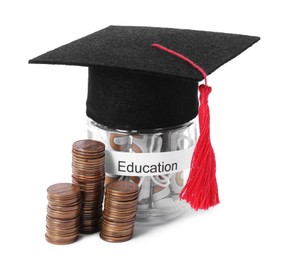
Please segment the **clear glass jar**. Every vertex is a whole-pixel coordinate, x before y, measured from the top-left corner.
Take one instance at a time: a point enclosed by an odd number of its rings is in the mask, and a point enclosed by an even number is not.
[[[147,164],[143,165],[137,165],[133,163],[125,165],[124,159],[118,166],[118,171],[127,170],[127,175],[106,172],[106,184],[110,182],[124,179],[134,181],[139,185],[140,191],[139,195],[136,220],[139,222],[150,223],[157,223],[172,219],[183,213],[185,209],[189,208],[188,204],[184,201],[180,200],[179,195],[187,179],[189,173],[189,169],[178,170],[176,163],[164,163],[163,157],[157,164],[151,165]],[[88,138],[101,141],[105,144],[107,152],[112,152],[118,155],[125,153],[131,153],[124,156],[130,156],[134,153],[144,155],[148,153],[155,153],[153,157],[169,155],[174,157],[173,151],[189,151],[188,159],[188,164],[190,164],[192,153],[198,137],[198,131],[197,118],[185,124],[173,128],[155,129],[148,131],[124,131],[117,129],[111,129],[99,124],[88,118]],[[106,154],[106,162],[106,166],[112,163]],[[179,153],[175,153],[175,157],[179,157]],[[141,171],[145,171],[145,177],[141,172]]]

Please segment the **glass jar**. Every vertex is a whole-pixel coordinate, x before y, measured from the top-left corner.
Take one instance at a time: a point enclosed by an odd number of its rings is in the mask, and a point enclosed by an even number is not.
[[[172,219],[184,212],[189,206],[186,202],[180,200],[179,195],[188,177],[193,150],[198,137],[198,132],[197,117],[191,121],[173,128],[155,129],[147,131],[127,131],[116,129],[110,129],[88,118],[88,138],[101,141],[105,144],[106,148],[105,168],[106,176],[106,184],[113,181],[122,180],[130,180],[138,184],[140,190],[138,202],[136,219],[138,222],[153,223],[157,223]]]

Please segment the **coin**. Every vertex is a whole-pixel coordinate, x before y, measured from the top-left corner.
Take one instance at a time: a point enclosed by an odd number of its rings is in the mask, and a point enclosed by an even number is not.
[[[108,236],[106,235],[102,232],[100,232],[100,238],[108,242],[125,242],[131,239],[132,238],[132,234],[129,235],[124,237]]]
[[[72,183],[59,183],[51,185],[47,189],[47,197],[48,201],[46,221],[46,232],[45,236],[47,241],[54,244],[68,244],[73,242],[77,240],[79,232],[80,224],[81,200],[81,194],[80,187]]]
[[[88,139],[86,140],[81,140],[74,142],[72,149],[72,182],[80,187],[82,200],[82,207],[80,215],[80,233],[92,233],[100,230],[100,223],[102,216],[102,206],[104,194],[105,168],[104,170],[105,160],[105,145],[98,141]]]
[[[101,142],[89,139],[85,139],[87,140],[79,140],[75,142],[74,141],[73,147],[76,151],[87,153],[95,153],[103,152],[105,149],[105,145]]]
[[[107,188],[107,191],[111,192],[114,194],[118,194],[121,196],[130,195],[135,193],[135,194],[139,192],[139,190],[138,185],[133,182],[127,181],[120,181],[116,182],[113,182],[108,184],[106,188]]]
[[[134,183],[127,181],[116,181],[118,182],[113,182],[106,185],[105,197],[104,204],[104,211],[102,217],[100,236],[103,240],[110,242],[123,242],[128,240],[132,238],[134,227],[135,220],[136,216],[138,196],[139,192],[138,185]]]
[[[46,233],[45,236],[46,240],[50,243],[58,245],[62,245],[69,244],[75,242],[78,238],[78,234],[70,237],[66,237],[64,238],[62,237],[52,236]]]
[[[58,197],[65,198],[73,198],[79,194],[80,192],[80,190],[78,186],[70,183],[59,183],[52,185],[47,188],[48,196],[52,198],[60,198]]]

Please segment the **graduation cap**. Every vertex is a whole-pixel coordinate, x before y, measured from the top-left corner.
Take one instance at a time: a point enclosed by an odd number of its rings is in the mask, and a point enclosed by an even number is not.
[[[112,129],[129,130],[149,130],[161,128],[174,127],[188,122],[193,119],[199,114],[200,136],[195,149],[191,163],[191,171],[187,182],[180,195],[181,198],[186,200],[196,209],[202,208],[206,209],[219,203],[217,183],[215,174],[216,170],[215,156],[210,141],[209,117],[208,96],[212,89],[207,86],[207,76],[224,64],[235,57],[258,41],[259,37],[235,34],[166,28],[123,26],[110,26],[101,30],[32,59],[28,63],[57,64],[85,66],[89,67],[87,107],[86,113],[89,118],[102,125]],[[198,82],[204,79],[205,83],[200,86],[200,107],[198,99]]]

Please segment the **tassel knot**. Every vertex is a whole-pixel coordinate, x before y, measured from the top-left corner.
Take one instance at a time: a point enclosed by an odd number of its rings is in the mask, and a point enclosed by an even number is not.
[[[208,97],[212,90],[212,88],[204,84],[200,85],[198,89],[199,89],[200,95],[200,102],[201,104],[208,103]]]

